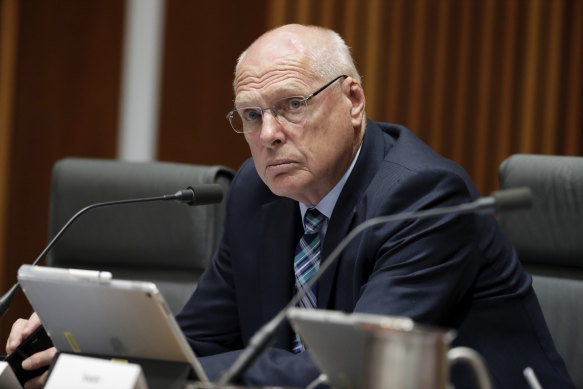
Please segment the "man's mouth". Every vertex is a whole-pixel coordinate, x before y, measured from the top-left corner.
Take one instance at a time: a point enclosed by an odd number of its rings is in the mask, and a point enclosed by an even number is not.
[[[266,170],[269,171],[274,171],[286,169],[290,167],[292,165],[296,163],[295,161],[288,159],[279,159],[277,160],[271,161],[266,164]]]

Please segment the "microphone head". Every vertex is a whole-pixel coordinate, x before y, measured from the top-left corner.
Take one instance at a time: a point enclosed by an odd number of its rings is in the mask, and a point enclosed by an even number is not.
[[[193,195],[192,200],[186,202],[191,205],[200,205],[213,204],[220,203],[223,198],[223,191],[221,186],[217,184],[201,184],[199,185],[189,186],[188,189],[192,191]]]
[[[529,187],[520,187],[516,188],[513,188],[501,190],[493,193],[492,196],[495,201],[495,208],[497,212],[505,212],[511,210],[530,208],[532,205],[532,193]]]

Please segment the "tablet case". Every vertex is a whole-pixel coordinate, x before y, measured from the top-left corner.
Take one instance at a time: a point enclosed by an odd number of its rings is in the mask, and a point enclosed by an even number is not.
[[[185,362],[191,365],[198,380],[207,382],[207,377],[155,284],[147,282],[112,279],[111,273],[87,270],[65,269],[22,265],[18,272],[19,282],[25,294],[38,315],[53,343],[60,352],[75,353],[132,359],[136,358],[174,362]]]

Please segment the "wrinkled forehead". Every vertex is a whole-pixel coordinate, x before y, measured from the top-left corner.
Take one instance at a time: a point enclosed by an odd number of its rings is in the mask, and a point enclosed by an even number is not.
[[[268,94],[272,91],[281,91],[286,89],[302,91],[307,88],[312,75],[309,57],[305,43],[296,34],[280,33],[260,38],[250,47],[240,64],[235,79],[235,86],[236,100],[251,100],[253,95],[259,92]]]

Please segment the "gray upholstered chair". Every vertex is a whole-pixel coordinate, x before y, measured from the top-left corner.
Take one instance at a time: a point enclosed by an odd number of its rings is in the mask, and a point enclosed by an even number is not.
[[[106,270],[113,273],[113,278],[151,281],[157,284],[174,314],[179,311],[192,293],[199,277],[208,265],[222,235],[226,197],[234,172],[227,168],[219,166],[206,166],[156,162],[125,162],[114,160],[68,158],[56,162],[52,174],[49,223],[49,236],[53,237],[77,211],[90,204],[106,201],[160,196],[174,193],[189,186],[208,183],[218,183],[223,187],[224,199],[219,205],[190,206],[172,201],[124,205],[90,210],[78,218],[64,234],[47,256],[47,265],[59,267]]]
[[[533,276],[533,285],[541,304],[544,315],[559,352],[563,357],[570,373],[577,387],[583,388],[583,188],[583,157],[552,156],[517,154],[506,159],[499,168],[499,181],[501,189],[522,186],[529,186],[533,193],[533,209],[500,215],[499,220],[503,229],[517,249],[522,263]]]

